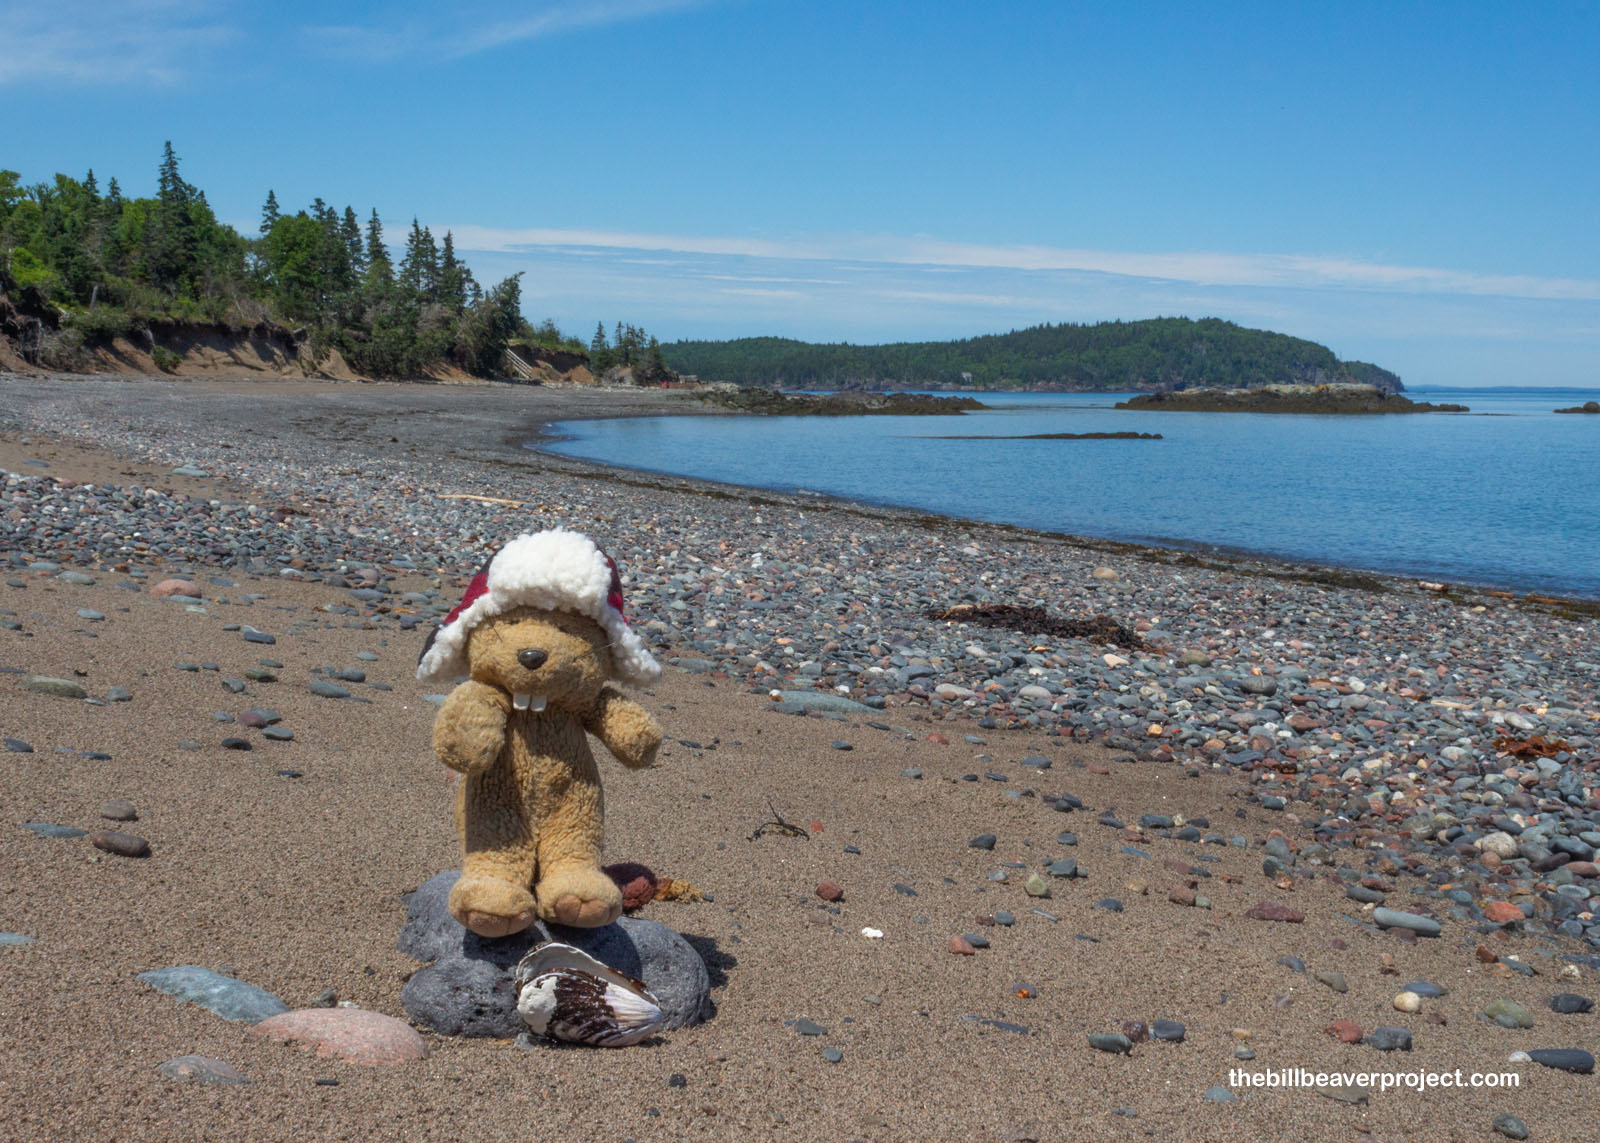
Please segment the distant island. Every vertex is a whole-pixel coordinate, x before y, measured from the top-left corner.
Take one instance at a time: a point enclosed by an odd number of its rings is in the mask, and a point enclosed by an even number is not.
[[[858,345],[847,343],[816,344],[773,336],[722,341],[678,341],[661,347],[663,360],[670,369],[705,380],[775,388],[845,390],[1015,390],[1076,392],[1178,390],[1199,387],[1259,388],[1270,385],[1362,384],[1397,393],[1404,388],[1398,375],[1369,363],[1341,360],[1326,346],[1280,333],[1246,328],[1222,319],[1162,318],[1089,324],[1059,323],[953,341]]]
[[[1419,402],[1373,385],[1357,384],[1320,384],[1316,385],[1273,385],[1256,388],[1218,388],[1155,392],[1138,396],[1116,404],[1117,409],[1176,412],[1231,412],[1365,415],[1440,412],[1470,412],[1466,405]]]
[[[988,408],[975,398],[962,396],[929,396],[920,394],[847,392],[824,394],[784,394],[765,389],[749,388],[724,383],[707,386],[697,397],[703,403],[738,412],[765,415],[812,416],[867,415],[958,415],[970,411]]]
[[[1584,405],[1552,410],[1556,413],[1561,414],[1600,414],[1600,402],[1588,401]]]

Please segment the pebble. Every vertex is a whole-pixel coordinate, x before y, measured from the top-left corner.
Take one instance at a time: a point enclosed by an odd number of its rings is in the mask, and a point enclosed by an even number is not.
[[[822,1055],[827,1062],[836,1064],[843,1060],[843,1051],[835,1047],[830,1047],[823,1050]]]
[[[1506,1028],[1532,1028],[1534,1024],[1533,1015],[1528,1009],[1515,1002],[1501,998],[1491,1001],[1483,1010],[1483,1015],[1494,1022]]]
[[[316,680],[309,684],[308,689],[311,694],[320,697],[332,699],[344,699],[350,697],[351,692],[344,688],[321,680]]]
[[[1342,1043],[1357,1043],[1364,1037],[1363,1029],[1357,1024],[1351,1021],[1345,1020],[1336,1022],[1325,1027],[1324,1031],[1332,1035]]]
[[[1595,1067],[1595,1058],[1590,1052],[1576,1049],[1533,1049],[1526,1053],[1532,1061],[1546,1067],[1581,1074],[1592,1074]]]
[[[251,742],[247,739],[236,737],[228,737],[222,740],[221,745],[224,749],[239,751],[249,751],[253,749]]]
[[[101,817],[109,820],[123,822],[137,820],[138,816],[136,808],[131,802],[123,799],[111,799],[102,804],[99,812]]]
[[[1421,1007],[1421,998],[1417,993],[1410,991],[1402,991],[1393,998],[1392,1006],[1395,1010],[1406,1013],[1417,1013]]]
[[[34,747],[28,743],[19,739],[13,738],[4,738],[3,744],[7,752],[16,753],[34,753]]]
[[[1315,979],[1328,987],[1337,993],[1347,993],[1349,989],[1348,983],[1342,974],[1334,971],[1320,970],[1313,974]]]
[[[120,856],[131,858],[141,858],[149,855],[150,847],[146,838],[118,831],[99,831],[89,835],[91,843],[100,850]]]
[[[997,842],[997,836],[991,833],[986,833],[973,838],[967,843],[969,848],[974,848],[986,850],[993,850]]]
[[[1302,923],[1306,918],[1302,912],[1276,902],[1262,901],[1246,911],[1244,915],[1253,919],[1293,923]]]
[[[1373,910],[1372,921],[1382,928],[1399,928],[1427,936],[1439,936],[1443,929],[1438,921],[1415,914],[1380,907]]]
[[[1392,1051],[1397,1050],[1409,1052],[1412,1050],[1412,1033],[1407,1029],[1391,1026],[1378,1026],[1366,1038],[1366,1042],[1380,1051]]]
[[[36,938],[26,934],[14,932],[0,932],[0,947],[19,947],[34,943]]]
[[[1051,896],[1051,891],[1048,885],[1038,873],[1031,873],[1025,882],[1024,889],[1028,896],[1036,898],[1046,898]]]
[[[138,974],[139,979],[157,989],[182,1001],[194,1003],[227,1021],[253,1023],[290,1011],[283,1001],[268,991],[196,965],[182,965]]]
[[[269,726],[263,730],[263,737],[269,740],[278,741],[293,741],[295,732],[281,726]]]
[[[1588,1013],[1593,1007],[1593,1001],[1580,995],[1569,993],[1563,993],[1552,996],[1549,1001],[1549,1005],[1554,1012],[1561,1014],[1579,1014]]]
[[[828,1034],[826,1028],[806,1018],[799,1018],[794,1023],[794,1027],[797,1033],[804,1036],[820,1036]]]
[[[84,699],[88,697],[85,689],[79,684],[73,681],[54,677],[33,675],[26,678],[25,689],[31,692],[72,699]]]
[[[1208,1102],[1225,1103],[1231,1103],[1236,1102],[1236,1096],[1228,1089],[1219,1085],[1212,1085],[1206,1089],[1203,1095],[1203,1099]]]
[[[276,637],[270,634],[252,629],[243,629],[242,638],[247,642],[264,645],[272,645],[276,643]]]
[[[1133,1042],[1128,1036],[1121,1033],[1092,1033],[1087,1036],[1090,1046],[1100,1051],[1112,1053],[1131,1054],[1133,1047]]]
[[[824,901],[833,902],[841,900],[844,895],[844,889],[835,882],[825,880],[818,883],[815,887],[815,894]]]
[[[318,1056],[369,1067],[395,1066],[428,1057],[428,1048],[421,1035],[406,1022],[384,1014],[355,1008],[308,1008],[271,1016],[258,1022],[251,1030],[252,1035],[313,1049]]]
[[[1154,1040],[1178,1043],[1183,1042],[1186,1036],[1186,1026],[1180,1022],[1172,1020],[1156,1020],[1150,1026],[1149,1035]]]
[[[1529,1138],[1529,1131],[1524,1121],[1510,1113],[1498,1113],[1493,1117],[1492,1126],[1495,1132],[1513,1140],[1525,1140]]]
[[[241,1085],[251,1082],[231,1065],[221,1060],[197,1055],[185,1055],[167,1061],[158,1066],[158,1073],[165,1078],[204,1084]]]
[[[42,837],[61,839],[70,839],[86,836],[88,831],[74,827],[38,822],[25,822],[22,827]]]
[[[1432,981],[1424,979],[1418,979],[1407,984],[1403,991],[1409,992],[1425,999],[1433,999],[1442,997],[1448,994],[1447,990],[1440,985]]]

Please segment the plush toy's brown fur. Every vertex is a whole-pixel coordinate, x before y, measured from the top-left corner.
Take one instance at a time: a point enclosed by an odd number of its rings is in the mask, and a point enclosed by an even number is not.
[[[648,712],[608,684],[611,663],[605,631],[588,617],[523,607],[485,620],[470,632],[467,648],[471,676],[449,695],[436,718],[432,746],[442,762],[466,776],[459,784],[456,815],[463,851],[462,875],[449,896],[451,914],[471,930],[491,939],[524,930],[538,918],[573,926],[596,927],[614,922],[623,908],[620,890],[601,869],[603,806],[601,779],[584,731],[594,734],[623,765],[637,769],[652,765],[663,735]],[[514,710],[514,694],[545,697],[544,711]],[[523,651],[542,651],[547,657],[532,670],[517,656]]]

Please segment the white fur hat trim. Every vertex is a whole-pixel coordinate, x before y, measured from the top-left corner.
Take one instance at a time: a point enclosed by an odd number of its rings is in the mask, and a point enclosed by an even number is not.
[[[484,620],[522,606],[584,615],[601,625],[609,637],[615,678],[628,685],[642,687],[657,682],[661,668],[623,616],[620,580],[614,562],[586,536],[576,532],[556,529],[519,536],[505,545],[471,583],[461,603],[432,634],[419,659],[417,678],[430,682],[445,682],[469,673],[466,652],[469,632]]]

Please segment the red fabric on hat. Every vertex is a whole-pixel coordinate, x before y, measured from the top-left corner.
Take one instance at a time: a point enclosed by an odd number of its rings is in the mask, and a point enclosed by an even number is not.
[[[615,562],[609,555],[605,555],[606,562],[610,571],[611,578],[609,591],[607,595],[607,604],[623,618],[624,623],[628,622],[624,613],[624,603],[619,571]]]
[[[488,574],[486,569],[474,575],[460,603],[448,614],[441,627],[447,627],[456,621],[461,614],[488,591]]]

